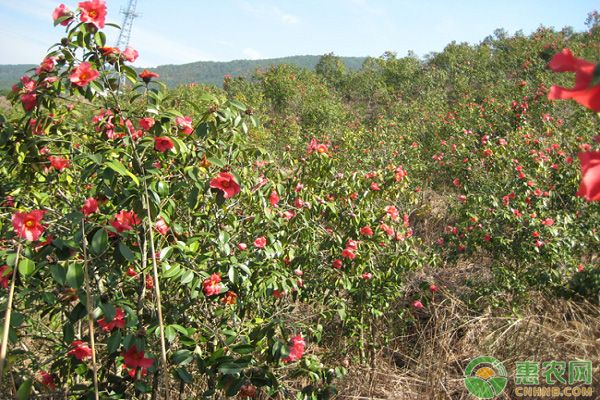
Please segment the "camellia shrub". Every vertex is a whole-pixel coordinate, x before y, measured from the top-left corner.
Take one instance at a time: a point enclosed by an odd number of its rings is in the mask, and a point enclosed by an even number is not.
[[[389,163],[368,172],[342,173],[340,166],[348,163],[332,144],[311,139],[300,159],[288,153],[276,165],[267,152],[247,139],[259,124],[251,109],[206,90],[194,95],[167,91],[156,72],[132,69],[138,51],[107,46],[103,28],[117,27],[104,21],[108,10],[103,0],[81,2],[73,12],[62,3],[53,14],[55,25],[65,26],[65,37],[53,47],[38,67],[15,85],[9,97],[23,112],[0,117],[1,186],[2,206],[0,261],[4,328],[0,358],[2,391],[25,399],[32,393],[79,398],[169,398],[186,392],[205,398],[232,396],[251,398],[261,395],[325,399],[335,394],[334,379],[345,374],[344,365],[327,365],[320,359],[319,344],[326,332],[319,320],[338,321],[360,352],[369,346],[376,321],[395,311],[407,274],[427,261],[410,224],[417,197],[405,167]]]

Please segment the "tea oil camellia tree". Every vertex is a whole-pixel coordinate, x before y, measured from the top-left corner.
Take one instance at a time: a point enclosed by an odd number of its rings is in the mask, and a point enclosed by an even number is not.
[[[284,157],[285,169],[275,165],[264,150],[246,140],[250,131],[258,126],[257,118],[242,104],[205,92],[184,101],[167,92],[157,73],[146,70],[138,74],[130,65],[138,56],[137,51],[107,46],[103,27],[118,28],[105,21],[107,10],[104,0],[80,2],[74,11],[61,3],[53,14],[55,25],[65,26],[65,37],[53,47],[35,71],[22,77],[8,97],[24,111],[17,118],[0,117],[0,142],[3,197],[1,231],[2,286],[10,287],[2,296],[5,311],[1,358],[3,390],[25,399],[31,392],[90,398],[170,398],[189,390],[204,398],[227,396],[254,397],[263,394],[302,398],[327,398],[336,392],[332,381],[345,374],[345,367],[325,366],[314,353],[323,335],[323,326],[312,323],[320,317],[338,318],[358,338],[361,351],[367,349],[378,319],[392,311],[406,272],[418,268],[421,262],[409,219],[416,201],[405,169],[395,164],[364,174],[339,174],[337,165],[344,161],[328,143],[310,142],[303,158]],[[308,304],[314,315],[301,315]]]

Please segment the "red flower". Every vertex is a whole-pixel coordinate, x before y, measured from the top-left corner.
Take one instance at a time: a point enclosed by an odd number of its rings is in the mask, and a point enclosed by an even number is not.
[[[376,182],[372,182],[370,185],[370,189],[374,191],[378,191],[381,190],[379,186]]]
[[[99,77],[99,72],[93,68],[89,62],[81,62],[73,71],[68,79],[75,85],[81,87],[88,85],[92,81]]]
[[[289,220],[293,218],[296,214],[295,211],[291,210],[286,210],[288,211],[283,212],[282,217],[287,220]]]
[[[24,109],[27,112],[31,111],[36,105],[37,103],[37,95],[33,93],[26,93],[21,96],[21,102]]]
[[[219,273],[213,273],[211,276],[203,281],[203,289],[204,293],[207,297],[216,295],[220,294],[222,290],[221,277]]]
[[[151,290],[152,289],[154,285],[154,281],[152,276],[151,275],[147,275],[145,281],[145,286],[147,290]]]
[[[274,189],[269,196],[269,201],[272,206],[277,207],[278,207],[278,203],[280,199],[277,192]]]
[[[413,307],[418,310],[420,310],[424,308],[424,306],[420,300],[415,300],[413,303]]]
[[[429,286],[429,290],[433,293],[436,293],[439,289],[437,285],[436,284],[432,284]]]
[[[18,237],[31,241],[37,241],[45,229],[45,227],[40,223],[45,213],[43,210],[35,210],[28,213],[17,212],[12,217],[12,222],[14,230]]]
[[[230,290],[225,295],[221,300],[222,303],[224,304],[231,305],[236,304],[237,300],[237,294],[234,292]]]
[[[98,324],[104,332],[109,332],[116,328],[121,329],[125,327],[125,315],[124,311],[120,308],[116,308],[116,312],[114,317],[112,321],[108,322],[103,318],[98,319]]]
[[[137,277],[137,272],[131,267],[129,267],[126,273],[129,276],[134,278]]]
[[[343,263],[341,259],[337,259],[333,261],[332,266],[333,268],[338,269],[342,269],[343,265]]]
[[[247,245],[244,243],[239,243],[237,246],[240,251],[243,251],[247,249]]]
[[[0,287],[1,285],[4,289],[8,288],[8,284],[10,277],[11,272],[12,272],[7,265],[4,265],[0,267]]]
[[[86,359],[90,359],[92,356],[92,349],[85,342],[78,340],[71,342],[71,350],[67,353],[73,356],[81,361],[85,361]]]
[[[356,258],[356,254],[355,254],[353,249],[349,248],[346,248],[342,251],[341,256],[343,257],[352,260]]]
[[[165,235],[168,233],[169,229],[169,228],[165,220],[161,217],[156,221],[155,226],[156,229],[160,234]]]
[[[257,248],[263,249],[266,245],[267,244],[267,240],[266,237],[263,236],[256,238],[253,244]]]
[[[150,117],[146,117],[140,119],[139,123],[142,128],[143,129],[147,131],[151,129],[154,126],[155,122],[154,118]]]
[[[43,385],[47,387],[51,390],[55,390],[56,389],[56,385],[54,381],[54,376],[45,371],[41,370],[38,372],[39,376],[39,382]]]
[[[395,221],[398,219],[399,215],[399,213],[396,207],[392,205],[388,206],[386,206],[385,209],[386,214],[394,221]]]
[[[160,76],[159,74],[149,71],[146,68],[145,70],[140,73],[139,72],[139,76],[147,85],[151,80],[153,78],[159,78]]]
[[[138,367],[141,368],[141,374],[145,376],[147,368],[151,368],[154,362],[154,359],[144,357],[144,351],[138,351],[136,345],[133,345],[125,352],[121,354],[123,356],[124,366],[129,369],[128,373],[131,378],[134,378]]]
[[[105,24],[105,19],[107,12],[107,8],[106,4],[104,0],[92,0],[90,1],[80,2],[78,5],[81,11],[80,19],[82,23],[83,22],[91,23],[100,29],[104,28]]]
[[[46,57],[42,62],[36,69],[35,72],[37,76],[43,72],[51,72],[55,65],[55,58],[53,57]]]
[[[579,153],[578,156],[581,163],[582,171],[582,178],[577,195],[584,198],[588,201],[596,201],[600,200],[600,151],[591,152]]]
[[[168,151],[174,147],[174,145],[172,141],[169,137],[156,137],[154,138],[155,142],[155,150],[156,150],[163,153],[167,151]]]
[[[227,172],[221,172],[218,177],[213,178],[210,182],[210,187],[221,190],[224,194],[224,198],[230,198],[240,192],[240,187],[238,183],[234,179],[233,175]]]
[[[593,79],[594,64],[585,60],[574,57],[569,49],[565,48],[559,53],[555,55],[547,66],[555,72],[575,72],[575,86],[571,89],[558,86],[552,86],[548,94],[548,100],[563,99],[572,99],[584,106],[599,113],[600,111],[600,85],[589,87]]]
[[[138,51],[130,47],[126,47],[126,48],[122,53],[122,54],[125,59],[126,60],[130,62],[135,62],[139,55]]]
[[[52,167],[54,167],[57,171],[61,171],[66,168],[70,167],[70,160],[67,159],[62,157],[54,156],[49,156],[49,160]]]
[[[122,210],[116,214],[114,219],[110,223],[119,233],[122,232],[131,230],[135,225],[139,225],[141,222],[139,218],[134,211],[128,211]]]
[[[294,362],[298,360],[303,356],[305,349],[306,344],[304,340],[301,335],[297,335],[292,337],[290,341],[289,350],[289,355],[282,360],[287,363],[290,362]]]
[[[179,130],[186,134],[190,135],[189,134],[193,133],[193,125],[192,127],[193,122],[191,118],[192,117],[186,116],[184,117],[176,117],[175,121]]]
[[[372,279],[373,276],[372,273],[368,272],[366,272],[362,274],[361,278],[365,280],[369,280]]]
[[[373,236],[373,231],[371,227],[369,226],[365,226],[361,228],[359,232],[360,232],[361,235],[368,236]]]
[[[85,216],[88,216],[98,211],[98,202],[95,198],[91,197],[86,199],[83,206],[81,210]]]
[[[55,21],[62,17],[71,16],[71,18],[66,19],[59,23],[63,26],[69,25],[68,24],[72,21],[72,17],[73,13],[65,4],[61,4],[55,8],[52,15],[53,20]]]

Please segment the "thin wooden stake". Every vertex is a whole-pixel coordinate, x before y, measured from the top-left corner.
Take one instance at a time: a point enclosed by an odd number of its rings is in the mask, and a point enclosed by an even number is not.
[[[3,329],[2,342],[0,348],[0,386],[1,386],[3,377],[4,367],[6,359],[7,348],[9,336],[10,324],[14,294],[15,283],[16,279],[16,272],[18,267],[20,255],[22,249],[22,245],[23,244],[19,243],[17,249],[13,271],[9,290],[6,313],[5,313]]]

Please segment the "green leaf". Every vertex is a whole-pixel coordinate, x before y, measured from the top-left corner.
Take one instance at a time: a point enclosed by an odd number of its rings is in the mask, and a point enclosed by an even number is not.
[[[69,286],[73,288],[78,289],[82,286],[83,282],[83,268],[81,264],[75,263],[70,263],[66,275],[66,281]]]
[[[49,267],[52,276],[55,281],[61,285],[64,285],[66,277],[66,269],[61,266],[62,265],[56,264],[51,264]]]
[[[184,382],[190,384],[194,381],[192,376],[188,371],[183,368],[176,368],[175,371],[176,376]]]
[[[135,254],[124,242],[120,242],[119,245],[119,251],[121,254],[127,261],[132,262],[135,260]]]
[[[108,246],[108,234],[104,229],[100,228],[95,233],[92,239],[91,244],[91,252],[97,255],[101,254],[107,250]]]
[[[109,160],[105,162],[105,165],[122,176],[128,176],[133,180],[135,184],[139,186],[140,182],[138,178],[123,165],[120,161],[116,160]]]
[[[171,327],[171,325],[165,327],[165,331],[164,331],[166,339],[170,342],[171,342],[175,339],[176,335],[176,332],[172,325]]]
[[[101,303],[99,307],[102,311],[106,322],[111,322],[114,318],[116,314],[116,309],[114,305],[110,303]]]
[[[24,276],[32,275],[35,269],[35,264],[33,261],[26,258],[24,258],[19,262],[18,269],[20,274]]]
[[[590,88],[597,85],[600,85],[600,62],[596,64],[594,69],[593,72],[592,79],[589,86]]]
[[[218,369],[222,374],[229,375],[233,375],[238,373],[242,371],[245,367],[236,363],[232,362],[227,362],[220,365],[219,365]]]
[[[31,391],[32,387],[32,381],[31,379],[27,379],[22,383],[17,391],[16,396],[17,400],[26,400],[30,398]]]
[[[121,343],[121,336],[122,338],[121,331],[118,329],[113,332],[108,341],[107,345],[109,354],[115,353],[119,348]]]
[[[190,350],[184,349],[175,352],[171,357],[173,363],[177,365],[186,365],[191,362],[193,358],[193,354]]]

